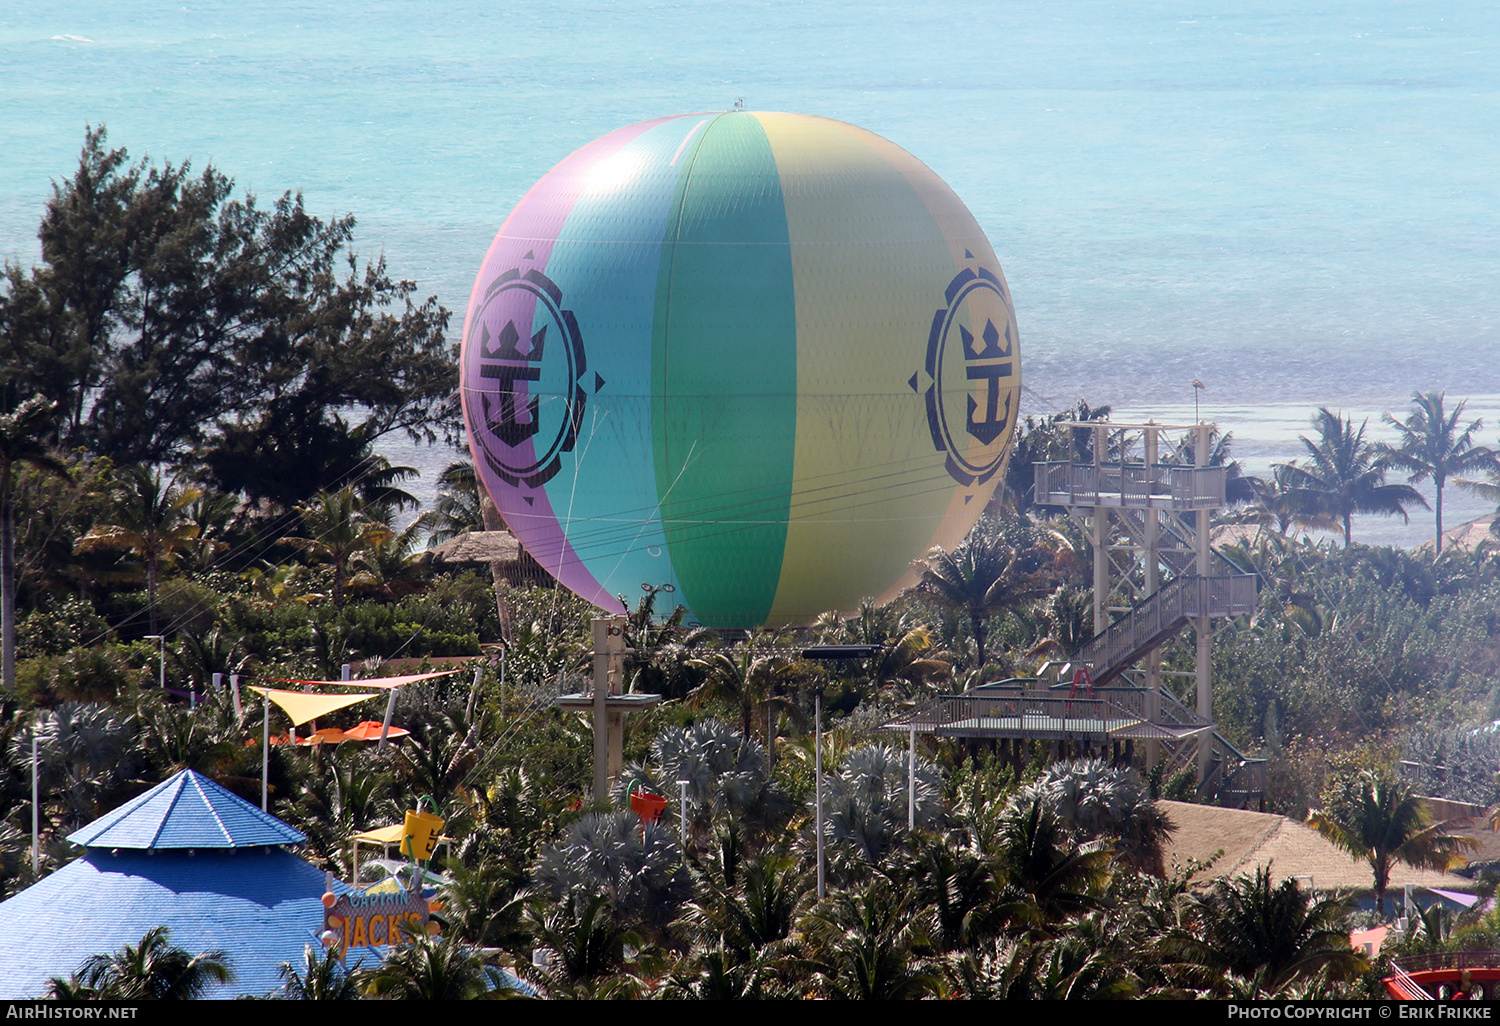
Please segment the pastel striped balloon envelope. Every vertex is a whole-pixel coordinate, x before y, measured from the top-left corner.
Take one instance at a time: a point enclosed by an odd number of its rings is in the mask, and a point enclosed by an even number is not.
[[[530,190],[503,224],[476,279],[463,332],[462,397],[476,469],[512,531],[531,554],[564,585],[605,610],[621,611],[649,588],[664,588],[699,624],[727,628],[808,623],[823,611],[852,609],[864,598],[888,599],[913,580],[910,564],[936,543],[951,548],[972,527],[1001,477],[1016,417],[1020,385],[1019,345],[1012,300],[993,250],[966,207],[932,171],[897,145],[854,126],[812,116],[735,111],[670,117],[622,128],[569,155]]]

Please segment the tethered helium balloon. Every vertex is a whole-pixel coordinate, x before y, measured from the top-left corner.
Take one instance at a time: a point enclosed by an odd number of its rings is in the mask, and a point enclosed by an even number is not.
[[[972,528],[1003,474],[1020,398],[1020,353],[1012,299],[993,250],[967,208],[936,174],[897,145],[857,127],[814,116],[736,111],[668,117],[619,129],[574,152],[532,187],[503,224],[476,279],[463,331],[462,398],[476,470],[507,524],[531,555],[566,587],[605,610],[624,611],[645,591],[663,589],[702,625],[733,629],[807,623],[826,610],[849,610],[865,598],[887,599],[912,582],[910,563],[936,544],[950,549]]]

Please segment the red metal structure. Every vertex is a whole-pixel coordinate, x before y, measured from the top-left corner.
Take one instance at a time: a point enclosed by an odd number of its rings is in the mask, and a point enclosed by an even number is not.
[[[1392,960],[1392,974],[1382,981],[1391,997],[1396,1000],[1417,1001],[1452,1000],[1500,1000],[1500,951],[1476,951],[1447,952],[1407,956]]]

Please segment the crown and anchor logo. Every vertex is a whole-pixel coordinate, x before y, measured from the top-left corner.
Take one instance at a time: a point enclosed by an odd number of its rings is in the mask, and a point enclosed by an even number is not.
[[[470,426],[481,439],[480,450],[487,465],[503,482],[516,487],[538,488],[558,473],[563,455],[575,449],[589,396],[582,382],[587,372],[586,354],[574,312],[563,307],[561,289],[541,271],[514,268],[501,275],[489,288],[471,335],[471,352],[480,380],[477,423]],[[604,384],[596,373],[596,389]]]
[[[1012,311],[1006,288],[995,273],[981,267],[961,270],[945,289],[945,306],[935,311],[928,340],[924,370],[928,383],[924,396],[929,428],[935,449],[945,454],[948,474],[963,487],[987,482],[1001,468],[1013,422],[1018,389]],[[909,384],[917,392],[919,375],[914,374]],[[955,328],[959,347],[953,347]]]

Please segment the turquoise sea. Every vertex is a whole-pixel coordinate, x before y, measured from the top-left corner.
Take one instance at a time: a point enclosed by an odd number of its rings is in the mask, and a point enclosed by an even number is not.
[[[1470,3],[1131,2],[981,3],[688,2],[360,3],[271,0],[152,3],[58,0],[0,8],[0,259],[35,260],[35,226],[52,181],[72,172],[86,124],[107,124],[112,143],[155,158],[215,164],[263,198],[301,190],[314,213],[358,215],[362,253],[385,252],[393,269],[454,309],[456,331],[474,274],[495,230],[525,189],[568,152],[615,127],[663,114],[744,106],[815,113],[856,123],[892,139],[931,165],[965,199],[991,238],[1013,289],[1024,346],[1027,412],[1050,412],[1082,396],[1128,417],[1191,420],[1194,378],[1204,381],[1203,413],[1237,436],[1237,451],[1253,471],[1294,455],[1313,408],[1324,403],[1378,423],[1381,411],[1403,411],[1412,390],[1446,389],[1486,420],[1483,439],[1500,443],[1500,6]],[[1419,513],[1409,528],[1379,520],[1356,525],[1357,539],[1415,544],[1430,535],[1430,518]],[[1449,524],[1488,508],[1450,491]],[[450,454],[394,450],[434,475]]]

